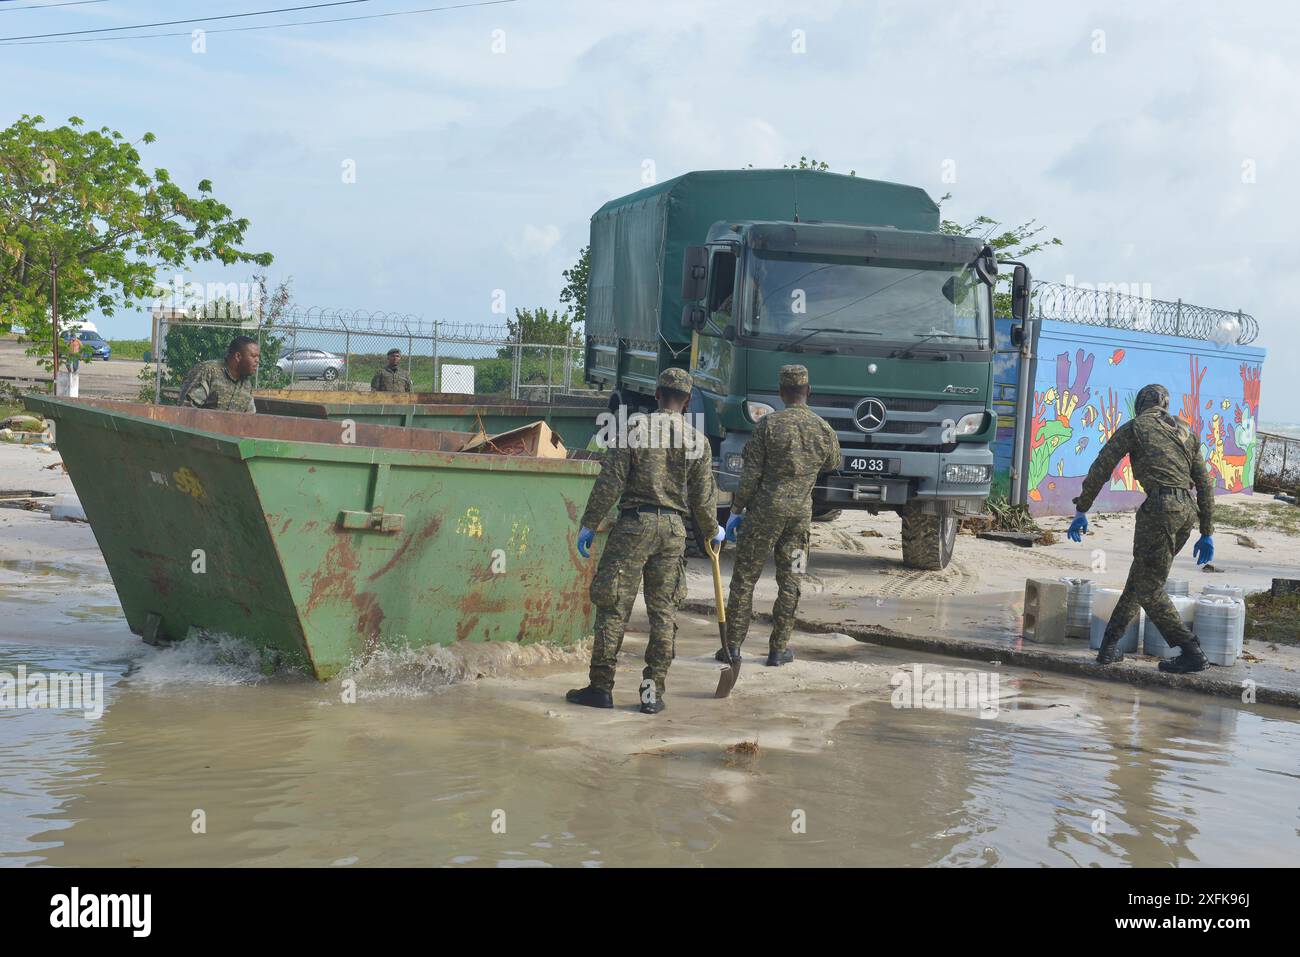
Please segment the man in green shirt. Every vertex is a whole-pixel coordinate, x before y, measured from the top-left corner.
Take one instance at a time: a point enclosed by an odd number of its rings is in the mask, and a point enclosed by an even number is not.
[[[257,370],[260,358],[260,348],[255,340],[246,336],[236,336],[230,343],[224,360],[209,360],[199,363],[190,370],[181,386],[179,403],[197,408],[254,414],[253,377]]]
[[[387,363],[386,367],[376,372],[371,381],[370,385],[371,391],[411,393],[412,385],[409,375],[400,369],[401,354],[400,349],[394,348],[387,352]]]
[[[1168,413],[1169,392],[1163,385],[1149,384],[1137,392],[1134,418],[1120,426],[1104,444],[1083,483],[1080,494],[1074,501],[1078,510],[1067,534],[1076,543],[1088,529],[1086,513],[1122,458],[1129,455],[1134,475],[1148,496],[1138,510],[1134,539],[1134,556],[1126,584],[1107,625],[1096,662],[1106,665],[1124,660],[1118,644],[1141,605],[1170,646],[1180,646],[1180,656],[1159,662],[1160,671],[1183,673],[1202,671],[1208,663],[1194,634],[1186,627],[1164,588],[1173,559],[1184,546],[1198,522],[1201,536],[1192,550],[1198,565],[1212,561],[1214,484],[1201,457],[1199,440],[1181,420]],[[1196,503],[1193,507],[1189,485],[1194,486]]]

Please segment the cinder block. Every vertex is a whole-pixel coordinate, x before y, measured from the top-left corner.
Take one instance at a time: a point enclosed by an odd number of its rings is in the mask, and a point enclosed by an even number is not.
[[[1064,582],[1048,579],[1028,579],[1026,583],[1023,620],[1023,635],[1026,640],[1046,644],[1062,644],[1066,642],[1067,606],[1068,587]]]

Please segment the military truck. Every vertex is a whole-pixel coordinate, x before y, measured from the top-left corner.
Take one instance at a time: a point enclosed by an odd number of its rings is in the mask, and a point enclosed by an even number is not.
[[[982,512],[992,477],[996,417],[991,407],[993,356],[992,290],[998,266],[992,250],[980,239],[942,233],[938,205],[920,188],[814,170],[694,171],[607,203],[592,216],[586,332],[586,381],[610,392],[610,410],[652,408],[656,374],[669,365],[688,367],[696,383],[690,412],[700,415],[710,442],[722,506],[728,506],[742,470],[745,445],[760,418],[782,407],[777,388],[778,369],[789,362],[807,365],[814,388],[809,405],[835,428],[843,449],[842,466],[819,478],[813,497],[816,515],[843,508],[900,513],[903,561],[910,567],[939,570],[949,564],[961,516]],[[1012,300],[1027,304],[1029,272],[1017,264]]]

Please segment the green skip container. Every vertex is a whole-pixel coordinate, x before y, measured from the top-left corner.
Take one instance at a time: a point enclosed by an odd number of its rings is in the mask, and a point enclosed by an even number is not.
[[[28,409],[54,420],[58,447],[114,582],[129,628],[153,644],[199,635],[233,635],[325,680],[378,651],[466,641],[574,642],[591,633],[593,610],[587,593],[595,564],[577,553],[578,518],[600,467],[588,451],[574,450],[564,460],[457,452],[467,433],[103,401],[25,396]]]
[[[586,449],[597,430],[599,414],[608,411],[608,395],[580,398],[569,396],[557,397],[556,401],[515,400],[505,396],[469,395],[445,393],[401,393],[289,390],[262,390],[255,393],[255,403],[259,413],[412,428],[477,432],[481,423],[489,434],[508,431],[540,420],[545,421],[570,449]]]

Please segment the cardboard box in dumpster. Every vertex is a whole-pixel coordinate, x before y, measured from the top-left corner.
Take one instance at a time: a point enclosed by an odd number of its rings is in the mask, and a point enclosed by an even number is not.
[[[480,433],[462,447],[462,452],[562,459],[567,457],[567,449],[558,435],[542,420],[528,425],[491,436]]]

